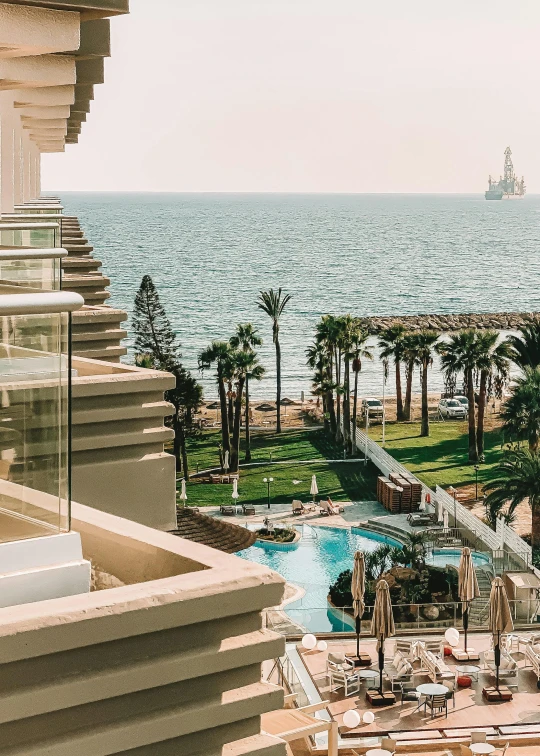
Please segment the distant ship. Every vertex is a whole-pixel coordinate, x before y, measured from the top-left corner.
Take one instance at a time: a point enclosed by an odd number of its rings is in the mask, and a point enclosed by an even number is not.
[[[514,171],[510,147],[507,147],[505,151],[504,176],[500,177],[499,181],[494,181],[490,175],[488,189],[485,193],[485,200],[498,200],[514,198],[521,198],[525,195],[526,189],[524,182],[524,178],[518,179]]]

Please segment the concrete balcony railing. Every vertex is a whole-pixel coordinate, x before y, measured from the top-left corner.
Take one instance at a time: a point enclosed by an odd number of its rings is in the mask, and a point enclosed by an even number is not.
[[[262,610],[281,601],[284,579],[266,568],[75,503],[72,509],[72,526],[81,536],[84,558],[92,562],[94,587],[105,590],[0,610],[1,679],[0,704],[0,753],[51,754],[58,756],[104,756],[108,754],[184,754],[192,756],[221,756],[226,753],[285,755],[285,744],[265,736],[260,737],[260,714],[283,706],[283,690],[261,681],[261,662],[284,654],[284,638],[262,627]],[[243,744],[224,751],[223,745],[237,741]]]

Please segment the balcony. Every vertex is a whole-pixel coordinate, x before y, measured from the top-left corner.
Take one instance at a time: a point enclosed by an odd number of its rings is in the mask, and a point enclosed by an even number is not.
[[[61,243],[61,230],[58,223],[48,222],[33,222],[29,221],[13,222],[8,222],[0,218],[0,247],[20,247],[43,248],[60,247]]]
[[[5,247],[0,247],[0,286],[14,286],[29,287],[37,290],[50,291],[59,291],[61,287],[61,276],[62,272],[61,261],[67,256],[67,252],[61,248],[55,248],[45,249],[41,248]]]

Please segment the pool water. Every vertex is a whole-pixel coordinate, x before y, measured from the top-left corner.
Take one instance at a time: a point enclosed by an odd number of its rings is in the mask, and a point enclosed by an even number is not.
[[[289,550],[276,550],[259,543],[239,553],[240,557],[266,566],[282,575],[288,581],[306,590],[304,597],[287,605],[284,609],[291,619],[314,632],[341,632],[351,630],[354,624],[352,619],[339,610],[331,610],[327,601],[329,587],[343,570],[351,569],[355,551],[372,552],[383,542],[395,546],[402,546],[395,539],[362,529],[337,528],[322,526],[306,526],[298,528],[302,533],[302,538],[296,547]],[[461,554],[459,550],[435,550],[428,560],[430,564],[441,566],[448,564],[458,566]],[[484,554],[474,553],[473,560],[478,567],[490,561]]]

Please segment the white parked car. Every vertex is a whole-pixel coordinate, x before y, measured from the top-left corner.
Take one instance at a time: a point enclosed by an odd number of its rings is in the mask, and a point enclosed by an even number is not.
[[[361,413],[363,418],[365,419],[367,410],[370,419],[382,419],[384,414],[384,407],[382,403],[379,399],[369,397],[362,400],[361,409]]]
[[[469,402],[467,398],[465,396],[461,395],[457,395],[452,398],[460,402],[466,409],[468,413],[469,406]]]
[[[467,416],[468,408],[455,398],[451,399],[441,399],[438,406],[439,414],[444,418],[463,419]]]

